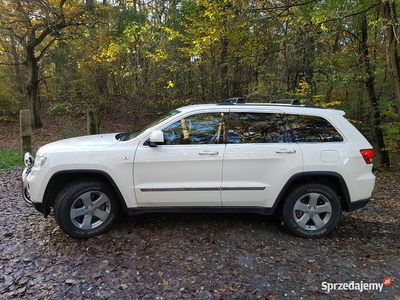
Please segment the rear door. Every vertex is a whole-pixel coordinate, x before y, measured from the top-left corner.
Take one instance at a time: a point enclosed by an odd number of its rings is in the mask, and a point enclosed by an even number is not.
[[[304,172],[317,171],[335,171],[339,173],[342,173],[341,169],[345,164],[341,155],[350,153],[346,149],[347,146],[342,136],[332,124],[326,119],[320,116],[293,114],[287,114],[286,119],[291,129],[290,128],[291,135],[301,148],[303,153],[304,165]]]
[[[285,184],[292,175],[302,171],[303,163],[302,154],[298,145],[292,142],[287,133],[284,121],[284,112],[277,110],[273,110],[264,112],[254,111],[250,109],[243,110],[231,109],[228,124],[227,143],[223,168],[223,179],[221,188],[222,206],[272,207],[279,193]]]

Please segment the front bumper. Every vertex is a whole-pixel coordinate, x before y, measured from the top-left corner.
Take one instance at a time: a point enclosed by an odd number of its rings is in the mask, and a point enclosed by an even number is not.
[[[46,210],[43,204],[41,203],[34,202],[31,198],[29,184],[27,180],[27,178],[30,172],[31,172],[31,168],[29,167],[28,167],[24,169],[22,173],[22,195],[25,202],[32,206],[38,211],[43,214],[46,215]]]
[[[28,167],[24,169],[22,173],[22,194],[24,201],[31,205],[33,204],[33,201],[31,199],[29,191],[29,185],[27,181],[27,178],[30,172],[31,172],[31,168]]]

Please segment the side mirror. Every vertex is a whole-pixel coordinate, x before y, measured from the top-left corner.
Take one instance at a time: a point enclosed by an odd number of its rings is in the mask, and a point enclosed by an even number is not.
[[[151,147],[157,147],[157,145],[161,145],[164,144],[164,135],[162,131],[160,130],[156,130],[151,133],[150,136],[148,144]]]

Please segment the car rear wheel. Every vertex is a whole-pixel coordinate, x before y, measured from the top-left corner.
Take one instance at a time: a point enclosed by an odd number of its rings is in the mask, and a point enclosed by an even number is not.
[[[283,222],[290,232],[298,236],[308,238],[319,238],[331,232],[336,226],[340,218],[341,210],[340,200],[334,191],[330,188],[322,184],[306,184],[294,188],[289,194],[284,203],[282,213]]]
[[[60,191],[55,200],[54,209],[55,219],[63,231],[74,238],[88,238],[99,235],[109,229],[117,217],[119,209],[119,202],[114,191],[109,185],[99,181],[79,181],[70,184]]]

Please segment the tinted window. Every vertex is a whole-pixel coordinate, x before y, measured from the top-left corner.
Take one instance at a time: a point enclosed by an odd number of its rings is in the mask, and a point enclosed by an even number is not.
[[[231,113],[229,120],[228,143],[281,143],[288,142],[286,136],[285,127],[283,123],[283,119],[281,114],[269,113]]]
[[[198,144],[216,144],[223,143],[223,137],[226,129],[224,117],[224,113],[205,113],[203,114],[197,114],[182,119],[169,126],[163,130],[166,145]]]
[[[160,123],[170,117],[180,112],[179,110],[175,110],[170,112],[167,115],[149,124],[140,130],[140,131],[132,133],[127,133],[126,135],[123,133],[121,133],[121,140],[124,141],[130,140],[134,138],[140,134],[140,133],[153,126]]]
[[[325,119],[321,117],[316,116],[296,115],[286,115],[287,121],[291,129],[291,133],[293,137],[295,142],[337,142],[344,140],[334,127]]]

